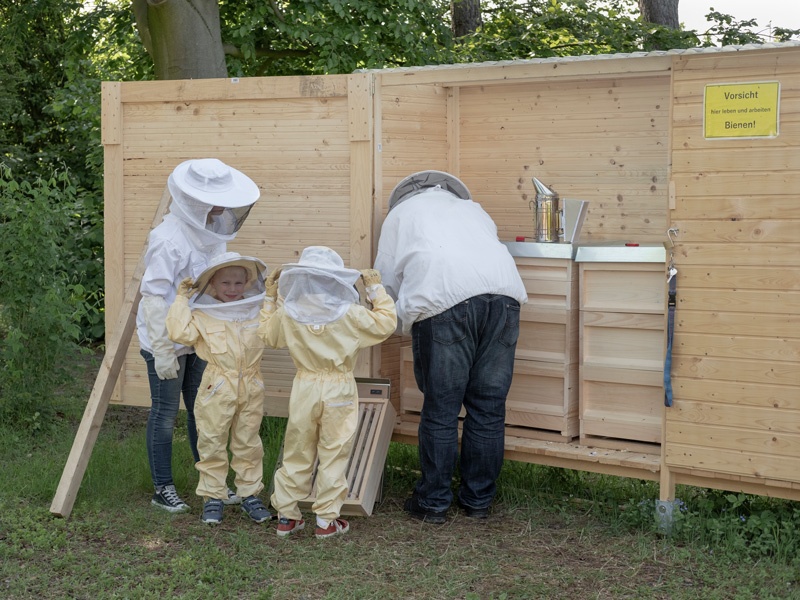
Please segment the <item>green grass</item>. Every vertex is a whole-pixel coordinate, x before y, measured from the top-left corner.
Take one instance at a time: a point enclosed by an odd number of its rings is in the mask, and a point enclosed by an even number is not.
[[[493,514],[487,522],[473,521],[454,511],[444,526],[431,526],[409,519],[401,506],[412,487],[418,470],[416,447],[393,443],[389,450],[382,497],[372,517],[353,517],[348,535],[328,540],[315,540],[310,527],[292,539],[277,539],[273,524],[255,525],[235,507],[227,507],[222,525],[213,528],[199,522],[200,501],[193,494],[197,479],[182,424],[176,431],[174,466],[178,491],[194,507],[191,514],[171,515],[154,510],[149,503],[152,492],[144,444],[146,409],[110,406],[69,519],[55,517],[48,511],[82,414],[83,399],[60,399],[60,421],[34,437],[0,427],[0,491],[0,597],[12,599],[43,598],[103,599],[107,598],[428,599],[700,599],[800,598],[800,566],[796,528],[800,522],[796,503],[689,488],[679,490],[685,503],[677,513],[673,537],[658,534],[654,517],[655,483],[519,463],[505,464]],[[269,418],[262,429],[266,450],[265,481],[268,485],[281,443],[284,420]]]

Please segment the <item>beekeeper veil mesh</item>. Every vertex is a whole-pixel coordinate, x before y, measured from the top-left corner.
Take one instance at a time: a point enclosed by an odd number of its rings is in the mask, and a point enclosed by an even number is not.
[[[288,315],[300,323],[311,325],[323,325],[336,321],[344,315],[352,304],[359,302],[359,295],[354,286],[360,276],[360,271],[353,269],[345,268],[342,258],[332,249],[321,246],[310,246],[304,250],[298,263],[291,263],[283,266],[279,280],[279,293],[284,297],[284,306]]]
[[[173,201],[170,212],[196,229],[212,233],[221,241],[231,241],[246,219],[253,205],[260,195],[258,187],[248,176],[216,159],[197,159],[182,162],[168,178],[168,185]]]
[[[448,173],[434,170],[428,170],[415,173],[406,177],[398,183],[389,195],[388,206],[389,211],[402,202],[429,189],[438,188],[449,192],[462,199],[467,200],[471,199],[471,194],[466,185],[458,178]]]

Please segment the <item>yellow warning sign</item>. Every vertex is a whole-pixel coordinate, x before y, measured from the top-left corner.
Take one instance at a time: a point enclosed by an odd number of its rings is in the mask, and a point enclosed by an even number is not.
[[[718,84],[710,84],[705,87],[704,100],[704,136],[708,139],[776,137],[778,133],[780,85],[777,81],[765,82]]]

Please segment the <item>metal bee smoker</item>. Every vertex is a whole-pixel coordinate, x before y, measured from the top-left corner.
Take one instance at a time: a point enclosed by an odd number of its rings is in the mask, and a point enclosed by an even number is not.
[[[564,239],[564,213],[559,194],[550,189],[533,176],[532,181],[536,190],[535,198],[530,202],[534,215],[534,242],[558,242]]]

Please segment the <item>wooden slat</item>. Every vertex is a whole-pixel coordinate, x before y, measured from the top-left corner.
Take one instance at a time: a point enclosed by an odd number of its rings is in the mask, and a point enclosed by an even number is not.
[[[681,333],[678,341],[679,347],[678,353],[683,356],[713,356],[724,358],[762,360],[800,364],[800,339],[748,336]]]
[[[796,268],[787,268],[756,266],[743,267],[735,265],[716,266],[712,269],[702,265],[681,265],[679,277],[681,292],[688,288],[703,288],[751,290],[757,290],[800,291],[800,265]],[[796,232],[800,232],[800,222],[798,222]],[[677,224],[682,232],[684,228]]]
[[[141,297],[140,286],[145,269],[145,247],[142,251],[139,262],[129,283],[115,326],[107,340],[106,351],[63,472],[50,508],[50,513],[67,518],[71,513],[75,499],[88,463],[113,390],[121,370],[126,350],[133,334],[135,326],[136,311]],[[169,191],[165,188],[151,227],[160,223],[169,205],[170,198]]]
[[[347,76],[341,75],[324,76],[249,78],[153,81],[138,82],[134,85],[124,85],[122,98],[124,103],[175,101],[190,101],[260,99],[307,97],[311,98],[347,96]]]
[[[796,388],[777,384],[762,384],[755,386],[745,382],[709,380],[686,377],[674,373],[672,379],[677,398],[675,405],[688,400],[696,400],[711,404],[722,404],[732,408],[738,406],[768,407],[775,410],[788,409],[800,409],[800,397],[797,393]],[[667,411],[667,419],[673,418],[673,411]]]
[[[671,408],[668,426],[677,434],[692,437],[687,425],[709,425],[722,428],[734,428],[742,430],[760,430],[768,439],[768,443],[777,443],[777,439],[772,439],[775,434],[779,433],[796,435],[800,434],[800,406],[791,410],[781,410],[774,407],[752,407],[739,404],[735,405],[682,400]],[[799,439],[791,444],[800,443]]]
[[[643,75],[658,74],[666,77],[671,66],[671,58],[666,56],[639,57],[597,60],[582,60],[566,59],[562,61],[524,61],[512,63],[487,63],[471,65],[456,65],[449,69],[424,67],[416,69],[412,68],[382,71],[381,75],[384,85],[390,86],[410,84],[467,85],[479,83],[483,85],[508,85],[509,81],[534,79],[539,80],[568,80],[572,78],[601,78],[606,75],[616,79],[623,79],[628,76],[639,77]]]
[[[381,400],[365,397],[359,399],[359,418],[354,441],[348,462],[346,473],[348,485],[348,494],[341,510],[342,515],[370,516],[374,508],[375,501],[379,494],[386,457],[396,418],[396,414],[392,405],[389,401],[387,389],[387,397]],[[312,493],[298,504],[305,510],[310,510],[316,498],[316,465],[312,485]]]
[[[760,243],[756,245],[743,243],[729,243],[723,244],[711,243],[676,244],[676,252],[680,257],[680,264],[716,266],[730,266],[734,256],[737,265],[756,267],[761,266],[793,269],[798,267],[797,255],[800,250],[800,243],[786,244]]]
[[[800,291],[768,290],[764,291],[756,290],[744,290],[735,288],[727,289],[693,289],[682,286],[680,296],[681,307],[690,310],[721,311],[772,314],[798,314],[800,310]],[[800,273],[799,266],[796,273]],[[800,253],[800,247],[796,250]]]
[[[776,384],[800,387],[800,370],[797,363],[775,363],[765,359],[753,360],[720,358],[715,356],[705,357],[700,357],[673,355],[672,368],[674,375],[678,376],[750,383],[755,385],[768,384]]]
[[[681,309],[676,324],[676,341],[683,331],[695,333],[726,334],[748,336],[774,336],[780,338],[800,338],[800,315],[784,314],[761,314],[755,313],[719,311],[715,312]],[[675,351],[679,353],[679,346]]]
[[[758,478],[768,478],[780,480],[797,482],[800,471],[800,460],[795,456],[777,456],[768,452],[755,453],[745,449],[729,449],[717,447],[708,443],[701,445],[686,445],[675,442],[668,445],[666,449],[666,465],[682,467],[694,467],[710,473],[718,472],[737,475],[742,474]]]

